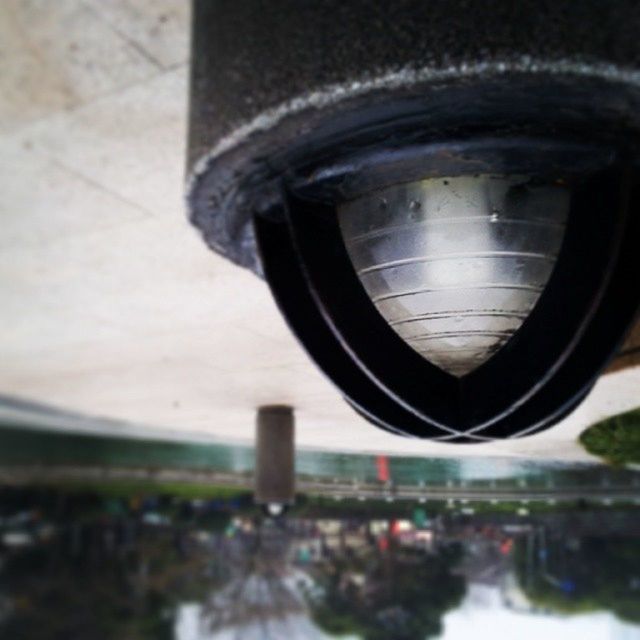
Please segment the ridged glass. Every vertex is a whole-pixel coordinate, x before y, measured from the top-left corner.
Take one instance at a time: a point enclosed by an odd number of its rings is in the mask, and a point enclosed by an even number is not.
[[[478,175],[430,179],[395,185],[338,206],[339,221],[346,247],[360,280],[379,312],[394,330],[418,353],[448,373],[460,377],[472,371],[492,357],[517,331],[536,304],[553,270],[563,239],[570,202],[570,190],[561,180],[542,182],[523,176]]]

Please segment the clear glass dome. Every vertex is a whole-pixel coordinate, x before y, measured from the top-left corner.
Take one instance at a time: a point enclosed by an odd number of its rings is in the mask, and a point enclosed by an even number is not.
[[[418,353],[448,373],[460,377],[472,371],[493,356],[520,327],[537,302],[553,270],[563,238],[570,202],[570,189],[560,180],[544,183],[526,176],[478,175],[428,179],[396,185],[368,194],[339,206],[339,220],[346,247],[360,280],[380,313],[394,330]]]

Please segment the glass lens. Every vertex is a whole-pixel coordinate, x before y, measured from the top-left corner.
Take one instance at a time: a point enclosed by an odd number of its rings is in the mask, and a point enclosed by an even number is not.
[[[430,179],[395,185],[340,205],[338,209],[340,226],[347,249],[361,282],[380,313],[394,330],[415,350],[431,362],[452,375],[460,377],[472,371],[494,355],[520,327],[537,302],[552,272],[563,238],[570,201],[570,190],[562,180],[543,182],[524,176],[477,175]]]

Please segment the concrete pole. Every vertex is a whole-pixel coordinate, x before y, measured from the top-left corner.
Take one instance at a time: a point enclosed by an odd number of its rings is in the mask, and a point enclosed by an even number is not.
[[[273,405],[260,407],[257,412],[256,433],[255,485],[254,496],[256,504],[264,506],[271,515],[278,515],[287,507],[293,505],[295,498],[294,439],[295,434],[293,409],[288,406]]]

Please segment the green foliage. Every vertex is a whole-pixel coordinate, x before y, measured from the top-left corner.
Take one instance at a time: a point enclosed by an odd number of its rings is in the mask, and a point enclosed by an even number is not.
[[[196,556],[187,560],[178,558],[172,533],[151,532],[143,537],[136,548],[106,553],[102,546],[104,530],[95,526],[86,530],[81,554],[71,555],[64,538],[53,540],[51,544],[25,549],[8,556],[0,576],[0,591],[9,595],[12,604],[10,614],[0,621],[0,637],[18,640],[172,640],[176,607],[190,592],[199,591],[208,585],[204,570],[209,558]]]
[[[464,578],[452,574],[451,570],[457,563],[461,554],[459,548],[451,547],[441,549],[438,553],[427,553],[417,550],[396,548],[392,546],[388,552],[369,559],[370,570],[366,574],[364,587],[357,586],[350,578],[350,572],[360,572],[361,567],[357,557],[341,557],[330,566],[327,574],[321,577],[325,592],[321,602],[312,607],[314,622],[328,633],[335,636],[350,634],[369,640],[412,640],[419,638],[435,637],[441,633],[441,619],[445,612],[459,605],[465,593]]]
[[[526,571],[524,544],[519,546],[516,565],[520,582],[528,598],[539,607],[565,614],[578,614],[602,610],[609,611],[625,622],[640,624],[640,542],[631,538],[604,538],[590,537],[581,540],[579,549],[571,551],[565,548],[562,540],[558,540],[550,547],[548,568],[536,567],[532,575]],[[560,588],[560,582],[567,579],[576,585],[573,590],[568,592]]]
[[[640,408],[632,411],[612,417],[591,427],[581,434],[580,441],[588,452],[600,457],[616,467],[632,463],[640,463]]]

